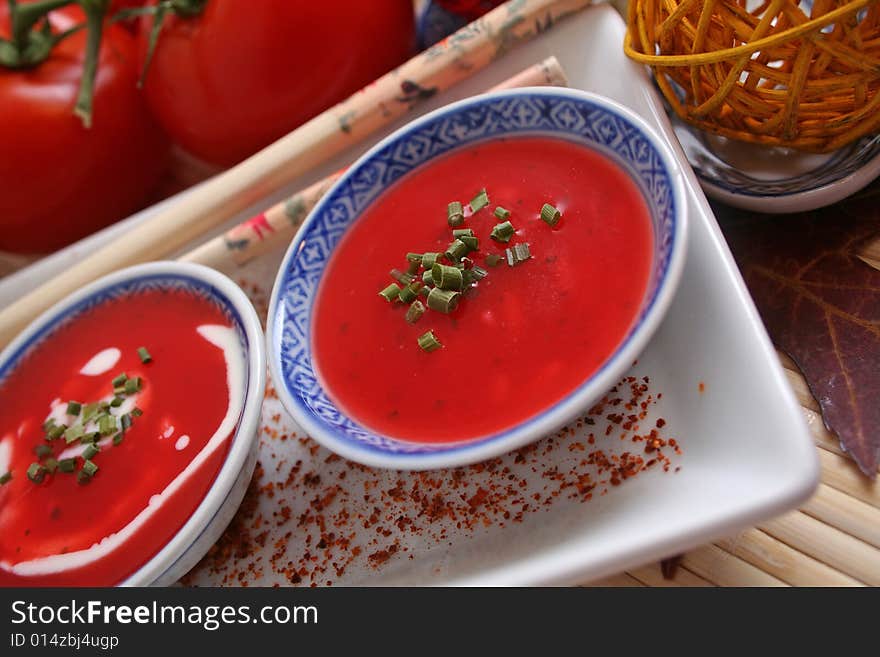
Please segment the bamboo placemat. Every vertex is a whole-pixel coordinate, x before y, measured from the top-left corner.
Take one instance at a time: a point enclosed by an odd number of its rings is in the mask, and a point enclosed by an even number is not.
[[[816,445],[821,466],[821,483],[815,495],[798,510],[760,524],[738,534],[686,553],[670,579],[663,577],[659,562],[587,584],[594,586],[880,586],[880,485],[867,479],[844,454],[836,437],[825,428],[818,405],[794,363],[785,354],[779,354],[782,364],[800,404]]]

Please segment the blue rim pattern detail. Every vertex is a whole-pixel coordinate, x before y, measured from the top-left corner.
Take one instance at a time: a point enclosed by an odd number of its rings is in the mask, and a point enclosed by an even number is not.
[[[709,155],[711,148],[703,142],[707,153],[696,156],[688,152],[690,163],[701,182],[709,184],[735,195],[757,197],[783,197],[813,191],[833,184],[851,175],[876,158],[880,157],[880,137],[875,136],[863,139],[833,152],[825,162],[809,172],[788,178],[773,180],[762,180],[723,162],[719,159]],[[690,129],[683,126],[677,129]]]
[[[677,115],[663,95],[655,80],[653,86],[663,100],[663,104],[673,129],[684,146],[685,140],[682,135],[692,136],[696,142],[695,148],[682,148],[699,181],[733,195],[758,198],[765,197],[782,198],[814,191],[831,185],[850,176],[880,156],[880,135],[864,137],[829,154],[828,159],[809,171],[798,175],[775,179],[760,179],[726,162],[716,154],[709,140],[709,133],[686,122]],[[684,92],[677,87],[679,98],[684,99]]]
[[[537,93],[475,99],[449,112],[443,112],[400,133],[350,169],[314,209],[290,248],[276,286],[276,307],[272,318],[270,356],[279,362],[283,385],[299,409],[325,425],[338,439],[361,451],[411,456],[464,451],[506,437],[508,430],[463,443],[430,445],[411,443],[375,434],[342,413],[329,398],[318,379],[311,360],[310,335],[312,311],[321,276],[332,251],[350,225],[385,190],[415,168],[454,149],[498,136],[543,135],[577,141],[611,156],[629,172],[646,197],[652,216],[654,236],[654,267],[643,307],[627,336],[599,370],[558,404],[572,397],[599,374],[627,344],[653,306],[668,270],[675,239],[676,211],[672,180],[660,154],[639,128],[622,115],[590,100]],[[539,420],[548,410],[529,419],[524,426]]]

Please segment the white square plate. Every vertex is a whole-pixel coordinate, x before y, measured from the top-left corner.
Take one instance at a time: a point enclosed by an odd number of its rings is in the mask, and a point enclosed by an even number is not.
[[[636,110],[664,134],[686,170],[691,222],[686,269],[669,314],[632,373],[651,376],[651,390],[663,393],[649,420],[661,415],[669,422],[663,433],[677,437],[684,453],[673,460],[680,472],[649,470],[585,504],[562,499],[545,510],[526,514],[521,522],[460,529],[456,522],[443,519],[428,523],[411,508],[390,508],[388,514],[411,512],[424,531],[399,530],[390,522],[391,535],[377,542],[375,528],[358,532],[349,548],[362,543],[363,552],[339,575],[330,568],[314,580],[320,584],[441,584],[496,585],[565,584],[584,582],[692,548],[793,508],[808,497],[819,479],[815,451],[798,406],[709,207],[683,155],[644,70],[628,61],[622,51],[624,23],[608,5],[590,8],[514,51],[451,91],[432,99],[420,112],[486,89],[551,54],[559,57],[572,86],[606,95]],[[318,491],[296,484],[277,487],[273,497],[260,496],[253,520],[262,515],[263,547],[254,542],[249,557],[218,566],[216,559],[195,569],[188,580],[199,585],[246,582],[261,585],[288,582],[279,564],[298,563],[305,551],[320,552],[305,541],[314,526],[297,527],[297,519]],[[263,482],[284,483],[291,465],[302,459],[301,473],[320,474],[325,486],[347,465],[334,462],[322,448],[314,454],[297,440],[277,441],[264,436],[259,457],[265,472]],[[152,213],[149,209],[0,282],[0,304],[62,269],[73,258]],[[370,514],[371,501],[362,496],[365,480],[387,490],[417,474],[348,469],[344,491],[325,510],[325,516]],[[387,131],[273,195],[275,200],[343,165],[384,135]],[[277,253],[248,266],[243,275],[267,294],[281,253]],[[365,555],[395,541],[400,548],[380,569],[370,564]],[[555,449],[537,468],[571,467],[573,457],[568,449]],[[498,474],[466,472],[465,489],[453,495],[469,495]],[[280,432],[301,432],[284,416],[272,425]],[[266,401],[264,420],[283,412],[276,401]],[[273,515],[282,505],[291,510],[291,519],[278,521]],[[537,474],[527,490],[542,490]]]

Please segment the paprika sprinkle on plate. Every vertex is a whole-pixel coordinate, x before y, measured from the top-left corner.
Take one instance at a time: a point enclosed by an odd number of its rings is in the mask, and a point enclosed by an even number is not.
[[[404,562],[437,563],[450,540],[465,541],[495,534],[515,535],[554,510],[590,502],[646,472],[674,474],[677,456],[671,448],[674,439],[654,429],[658,394],[652,390],[648,378],[626,377],[586,414],[542,440],[504,456],[470,466],[421,472],[392,472],[368,468],[339,457],[300,434],[291,433],[281,413],[264,415],[262,458],[243,504],[219,542],[183,581],[188,585],[324,585],[357,583],[371,574],[389,570]],[[277,408],[276,391],[268,387],[269,408]]]

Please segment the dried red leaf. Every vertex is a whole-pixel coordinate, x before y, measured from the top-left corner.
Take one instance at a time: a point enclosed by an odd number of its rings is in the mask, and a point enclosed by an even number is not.
[[[819,211],[777,217],[737,212],[724,208],[716,208],[724,223],[728,241],[773,342],[796,362],[820,406],[826,426],[840,438],[842,448],[848,452],[867,476],[875,477],[880,459],[880,289],[880,272],[858,257],[859,249],[880,232],[880,209],[875,194],[864,194],[859,198]]]

